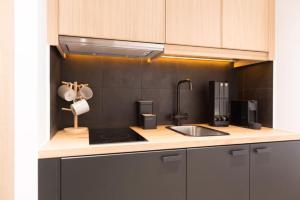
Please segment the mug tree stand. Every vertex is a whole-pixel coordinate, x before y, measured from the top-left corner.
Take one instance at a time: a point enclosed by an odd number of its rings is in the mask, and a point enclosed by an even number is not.
[[[74,117],[74,125],[75,126],[71,127],[64,128],[64,132],[67,134],[83,134],[88,133],[88,128],[86,127],[78,127],[78,115],[74,114],[71,109],[67,108],[62,108],[62,110],[67,111],[71,111],[73,113]],[[76,93],[76,96],[78,96],[78,91],[79,87],[77,82],[74,82],[74,84],[67,82],[62,82],[62,83],[67,85],[71,84],[74,89]]]
[[[64,128],[64,132],[68,134],[81,134],[88,133],[88,128],[86,127],[79,127],[78,124],[78,115],[74,115],[74,127],[70,127]]]

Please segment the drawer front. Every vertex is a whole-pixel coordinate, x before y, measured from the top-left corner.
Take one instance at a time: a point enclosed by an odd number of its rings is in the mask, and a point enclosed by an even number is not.
[[[184,200],[186,196],[186,150],[172,150],[170,151],[161,151],[137,153],[96,156],[67,158],[61,160],[61,174],[62,200],[133,200]]]
[[[242,200],[249,200],[249,145],[235,145],[231,146],[226,146],[202,148],[188,149],[187,154],[187,200],[197,200],[201,199],[206,200],[231,200],[235,199]]]
[[[250,179],[250,186],[251,190],[250,196],[250,200],[264,200],[268,199],[277,200],[300,200],[300,192],[299,188],[300,184],[300,141],[291,141],[289,142],[283,142],[267,143],[255,144],[251,145],[251,149],[250,160],[251,164]]]

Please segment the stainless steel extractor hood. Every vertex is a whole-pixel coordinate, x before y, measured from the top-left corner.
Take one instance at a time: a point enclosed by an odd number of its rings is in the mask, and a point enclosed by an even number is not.
[[[135,42],[124,41],[101,39],[87,38],[64,36],[59,36],[59,42],[61,50],[66,54],[75,54],[94,55],[98,55],[115,56],[124,57],[147,58],[152,58],[157,56],[164,51],[164,45],[162,44]]]

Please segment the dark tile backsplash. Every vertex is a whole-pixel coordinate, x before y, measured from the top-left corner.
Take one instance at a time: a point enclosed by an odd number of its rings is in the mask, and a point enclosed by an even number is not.
[[[52,47],[51,46],[50,53],[50,102],[50,135],[51,137],[57,132],[59,124],[58,125],[58,120],[61,114],[59,108],[59,98],[57,94],[57,89],[60,82],[61,77],[60,76],[61,72],[60,71],[60,65],[61,57],[58,52],[56,48]]]
[[[161,124],[166,124],[170,123],[170,113],[174,112],[175,103],[174,101],[175,91],[172,89],[143,89],[142,91],[142,95],[143,99],[148,100],[153,100],[154,102],[154,113],[158,114],[157,119]]]
[[[231,63],[203,61],[191,61],[175,60],[160,58],[150,63],[137,59],[115,58],[109,58],[86,56],[71,56],[66,59],[59,58],[57,62],[57,53],[53,47],[51,50],[51,76],[56,76],[51,78],[51,127],[61,129],[67,126],[72,126],[73,121],[72,114],[68,112],[60,111],[60,107],[70,105],[57,97],[56,90],[60,81],[77,81],[89,84],[94,93],[94,97],[88,101],[91,107],[91,111],[78,117],[80,126],[87,126],[91,128],[110,127],[123,127],[137,124],[136,111],[137,113],[136,101],[141,100],[154,100],[154,112],[157,114],[158,124],[171,124],[170,115],[175,112],[176,104],[176,85],[179,80],[187,78],[192,79],[194,90],[190,91],[183,87],[182,92],[182,111],[190,114],[190,118],[183,123],[203,123],[207,122],[208,110],[208,81],[212,80],[223,81],[229,81],[231,86],[230,95],[231,99],[244,98],[255,98],[259,100],[260,104],[260,118],[264,125],[270,125],[272,120],[272,109],[269,105],[272,101],[272,63],[263,64],[264,66],[256,66],[234,69]],[[255,80],[258,75],[262,79],[269,79],[267,80]],[[253,81],[256,83],[250,83],[247,81]]]
[[[258,100],[258,119],[260,123],[264,126],[269,127],[273,126],[273,71],[273,62],[265,62],[258,64],[249,66],[235,69],[237,76],[237,84],[238,98],[244,100]]]

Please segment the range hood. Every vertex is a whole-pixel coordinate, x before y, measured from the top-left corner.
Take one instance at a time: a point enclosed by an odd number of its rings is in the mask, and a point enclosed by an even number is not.
[[[164,45],[162,44],[147,43],[137,42],[121,41],[117,40],[97,39],[91,38],[73,37],[67,36],[59,36],[59,41],[60,47],[64,54],[74,54],[95,55],[116,56],[123,57],[146,58],[152,58],[157,56],[164,51]]]

